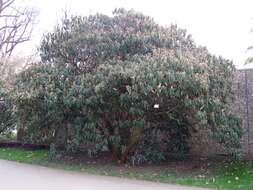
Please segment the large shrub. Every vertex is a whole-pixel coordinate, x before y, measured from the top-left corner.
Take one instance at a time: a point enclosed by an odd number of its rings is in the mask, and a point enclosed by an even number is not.
[[[125,162],[132,156],[147,156],[145,159],[158,160],[164,159],[170,153],[186,153],[190,148],[188,142],[190,135],[200,127],[209,130],[211,135],[227,148],[228,152],[234,152],[239,146],[241,131],[239,119],[230,112],[229,105],[232,101],[232,80],[234,68],[230,61],[210,55],[206,49],[195,45],[191,37],[187,35],[185,30],[179,29],[175,26],[163,27],[156,24],[153,19],[132,11],[126,11],[121,9],[114,11],[113,17],[101,15],[65,18],[62,23],[56,27],[54,32],[45,35],[40,48],[42,63],[32,67],[20,74],[16,84],[15,97],[18,113],[19,126],[25,128],[29,138],[45,137],[50,143],[56,143],[58,133],[63,134],[63,146],[75,149],[85,143],[90,150],[95,151],[107,147],[116,160]],[[148,145],[154,145],[154,149]]]
[[[78,104],[84,102],[88,118],[92,124],[88,125],[95,128],[97,133],[104,138],[113,154],[118,159],[125,161],[129,155],[132,155],[141,141],[145,139],[145,133],[152,133],[152,131],[159,130],[167,136],[160,135],[163,139],[165,149],[171,153],[180,152],[184,153],[189,150],[188,141],[191,133],[197,129],[197,125],[210,130],[211,134],[230,151],[238,147],[241,133],[239,120],[230,113],[228,105],[231,91],[228,78],[232,71],[232,66],[229,62],[223,63],[219,61],[225,61],[209,56],[206,63],[196,64],[196,62],[191,62],[189,58],[181,57],[176,54],[172,55],[162,53],[158,53],[149,57],[128,61],[113,62],[109,64],[102,65],[97,69],[96,74],[89,77],[86,75],[83,82],[80,87],[86,86],[86,93],[75,97]],[[214,72],[213,65],[217,65],[216,68],[221,74],[216,76],[215,85],[212,85]],[[227,64],[225,70],[222,64]],[[218,79],[220,85],[216,85]],[[86,129],[83,129],[85,134]]]

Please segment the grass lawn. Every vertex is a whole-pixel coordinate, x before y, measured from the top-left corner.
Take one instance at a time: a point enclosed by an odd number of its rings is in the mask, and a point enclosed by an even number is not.
[[[253,162],[233,162],[219,163],[208,169],[203,169],[194,170],[190,167],[188,171],[177,170],[165,165],[161,166],[151,166],[139,167],[121,166],[111,163],[105,164],[101,164],[94,162],[85,162],[57,161],[51,161],[47,159],[47,151],[41,150],[32,151],[13,148],[0,148],[0,159],[12,160],[27,163],[68,170],[72,170],[84,172],[92,174],[101,175],[124,177],[135,179],[139,179],[167,183],[174,183],[178,184],[208,187],[219,189],[238,190],[236,189],[247,190],[253,190]]]

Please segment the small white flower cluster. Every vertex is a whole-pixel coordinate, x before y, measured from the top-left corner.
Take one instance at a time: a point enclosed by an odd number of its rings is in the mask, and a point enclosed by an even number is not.
[[[159,104],[154,104],[154,107],[155,109],[159,109]]]

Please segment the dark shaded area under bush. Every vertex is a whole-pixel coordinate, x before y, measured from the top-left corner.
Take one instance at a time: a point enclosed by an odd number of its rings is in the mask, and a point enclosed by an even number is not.
[[[0,147],[17,148],[21,148],[31,150],[37,150],[48,149],[49,151],[49,147],[48,145],[44,145],[32,144],[17,142],[14,141],[10,142],[0,142]]]

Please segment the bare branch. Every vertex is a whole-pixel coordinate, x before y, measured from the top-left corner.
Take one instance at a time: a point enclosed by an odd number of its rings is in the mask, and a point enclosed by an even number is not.
[[[20,44],[29,40],[30,40],[34,22],[37,12],[33,9],[25,7],[22,8],[15,6],[15,0],[0,0],[0,57],[7,57],[11,56],[12,53],[15,48]]]
[[[0,0],[0,14],[2,12],[13,4],[15,0]]]

